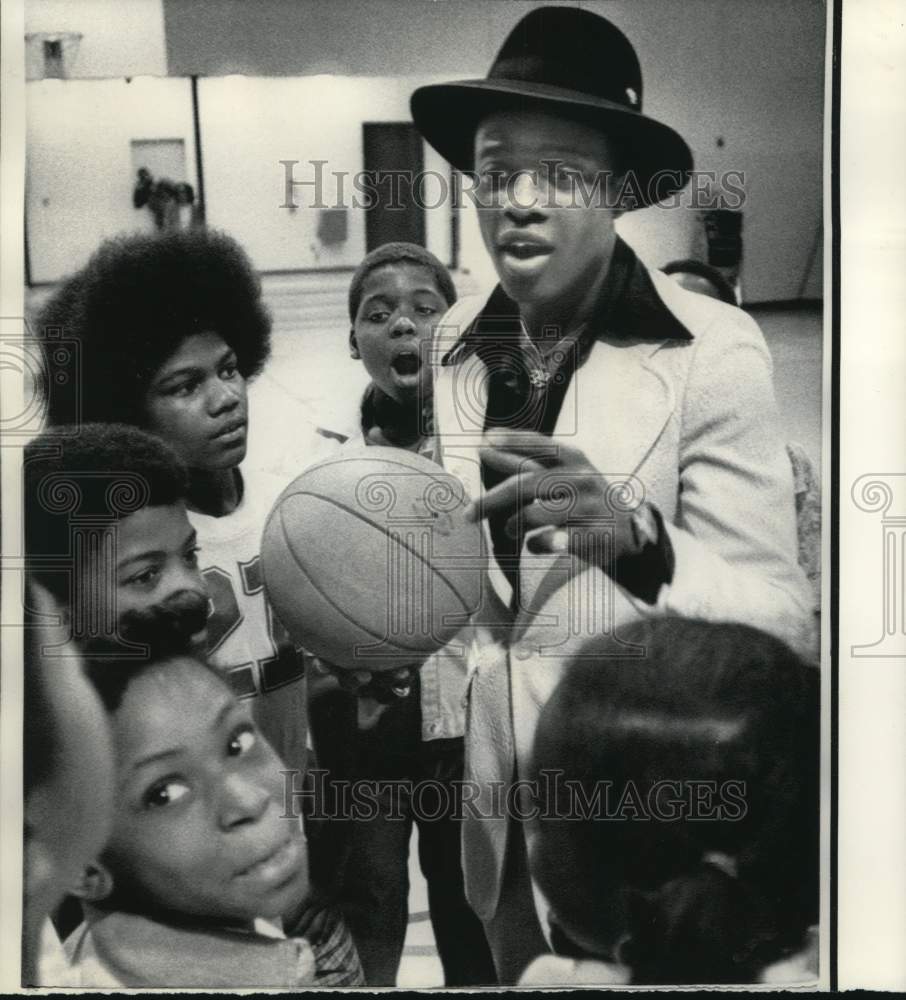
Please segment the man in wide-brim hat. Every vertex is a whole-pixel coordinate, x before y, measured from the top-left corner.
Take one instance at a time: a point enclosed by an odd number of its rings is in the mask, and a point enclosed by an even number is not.
[[[622,652],[619,627],[645,614],[671,614],[751,623],[810,653],[814,629],[805,580],[798,567],[793,483],[774,401],[769,354],[756,324],[736,307],[686,291],[661,273],[646,269],[613,230],[619,212],[666,198],[684,186],[693,165],[689,149],[677,132],[643,114],[641,69],[631,44],[613,24],[589,11],[563,6],[534,9],[505,40],[487,78],[421,87],[410,100],[414,121],[426,139],[458,169],[474,172],[481,233],[501,282],[488,298],[460,300],[443,318],[435,342],[434,418],[444,465],[462,479],[487,530],[489,599],[463,637],[474,649],[466,740],[466,775],[482,792],[474,808],[465,810],[463,844],[467,897],[484,922],[502,983],[514,981],[533,955],[545,950],[546,907],[529,878],[527,865],[537,818],[513,781],[527,774],[536,719],[566,665],[590,635],[607,635]],[[494,781],[511,791],[495,809]],[[564,857],[564,878],[581,878]]]

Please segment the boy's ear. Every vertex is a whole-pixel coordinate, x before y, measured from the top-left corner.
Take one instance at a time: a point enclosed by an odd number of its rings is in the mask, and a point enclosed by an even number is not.
[[[95,861],[86,865],[77,882],[70,890],[72,895],[89,902],[97,902],[108,898],[112,893],[114,886],[114,879],[108,868],[99,861]]]
[[[358,347],[354,328],[351,327],[349,337],[349,348],[351,359],[360,360],[361,358]]]

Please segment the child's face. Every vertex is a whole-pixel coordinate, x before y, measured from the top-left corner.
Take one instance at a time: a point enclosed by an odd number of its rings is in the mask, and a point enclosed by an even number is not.
[[[145,401],[146,429],[166,440],[178,453],[190,469],[214,471],[237,467],[245,456],[247,439],[247,393],[245,380],[238,370],[236,354],[217,333],[207,332],[189,336],[155,374],[147,391]]]
[[[399,402],[415,401],[421,392],[430,391],[430,365],[423,344],[430,339],[433,327],[447,309],[446,301],[440,292],[430,268],[413,263],[400,262],[383,265],[370,272],[363,283],[361,299],[350,338],[351,355],[362,359],[373,382],[386,394]]]
[[[119,521],[116,534],[116,579],[117,617],[119,636],[130,641],[146,643],[154,650],[163,651],[204,647],[209,598],[198,568],[196,533],[188,519],[184,503],[180,502],[166,506],[145,507]]]
[[[111,720],[117,763],[117,793],[112,834],[103,858],[120,890],[148,908],[162,908],[177,914],[227,922],[249,922],[256,917],[278,917],[299,903],[308,888],[307,856],[299,818],[284,818],[282,763],[258,731],[247,704],[236,699],[223,681],[201,664],[189,658],[175,658],[154,666],[131,682]]]
[[[504,289],[521,306],[552,308],[576,300],[606,259],[614,239],[614,212],[605,205],[606,175],[613,177],[614,155],[605,137],[592,128],[542,112],[507,112],[489,116],[476,131],[475,162],[480,184],[479,221],[482,236]],[[601,181],[601,189],[594,194],[595,180]]]

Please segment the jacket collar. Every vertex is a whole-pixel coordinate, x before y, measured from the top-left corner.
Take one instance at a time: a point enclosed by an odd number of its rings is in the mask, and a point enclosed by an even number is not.
[[[661,301],[647,272],[626,246],[632,266],[615,295],[611,310],[596,312],[588,327],[594,334],[577,376],[570,379],[553,434],[581,447],[594,467],[618,481],[636,475],[655,445],[676,405],[673,383],[655,359],[663,346],[687,344],[694,338]],[[481,451],[487,404],[488,364],[478,344],[492,346],[505,337],[513,344],[513,328],[503,329],[499,309],[510,301],[499,287],[443,359],[434,386],[435,424],[441,444],[441,464],[460,479],[471,497],[482,495]],[[488,562],[489,581],[504,603],[509,604],[511,586],[492,558]],[[518,311],[509,314],[521,328]],[[489,552],[491,542],[483,521]],[[482,317],[497,321],[482,324]]]
[[[660,297],[648,272],[629,245],[617,237],[606,280],[591,317],[579,338],[583,357],[587,354],[595,340],[609,339],[621,341],[661,342],[667,340],[693,340],[693,335],[674,315]],[[527,337],[522,325],[518,306],[498,284],[479,313],[458,340],[442,359],[442,365],[456,365],[472,354],[481,355],[503,336],[511,343],[515,333],[520,332]]]

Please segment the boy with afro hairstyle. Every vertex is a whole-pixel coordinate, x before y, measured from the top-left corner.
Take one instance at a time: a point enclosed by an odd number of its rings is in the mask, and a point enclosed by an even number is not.
[[[270,318],[262,301],[258,279],[241,247],[228,235],[210,230],[193,230],[165,235],[136,235],[106,240],[82,269],[63,282],[44,306],[38,320],[38,327],[62,326],[82,347],[79,377],[54,386],[48,400],[48,424],[68,423],[78,407],[81,422],[146,424],[144,390],[151,378],[193,332],[214,331],[235,350],[237,368],[246,381],[260,374],[270,354]]]
[[[87,424],[64,429],[65,434],[44,433],[27,445],[24,457],[26,555],[31,579],[43,585],[60,606],[70,635],[84,653],[96,658],[157,655],[174,651],[204,650],[209,599],[199,571],[196,532],[187,518],[188,472],[172,449],[158,438],[130,426],[118,424]]]

